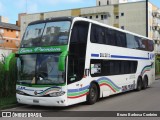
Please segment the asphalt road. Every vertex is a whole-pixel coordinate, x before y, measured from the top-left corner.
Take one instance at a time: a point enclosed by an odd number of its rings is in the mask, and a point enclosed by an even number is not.
[[[5,110],[8,111],[49,111],[52,113],[52,111],[56,110],[60,112],[63,111],[160,111],[160,80],[157,80],[152,84],[153,85],[145,90],[142,90],[138,92],[134,91],[124,93],[117,95],[112,96],[105,98],[99,100],[96,104],[92,105],[88,105],[85,103],[83,103],[75,105],[68,107],[49,107],[35,106],[25,105],[9,109]],[[96,120],[96,118],[94,117],[88,117],[87,120]],[[59,119],[57,120],[65,119],[69,120],[72,118],[59,118],[59,117],[55,119]],[[156,118],[149,118],[150,120],[159,119],[159,118],[154,117]],[[115,120],[120,120],[123,118],[115,118]],[[51,120],[51,118],[46,118],[47,120]],[[139,118],[140,120],[143,119],[147,119],[145,118]],[[76,120],[82,119],[80,118],[76,118]],[[100,119],[104,119],[106,118],[102,118]],[[36,119],[35,117],[33,120]],[[54,111],[53,114],[55,114]],[[14,119],[16,120],[18,118]],[[0,119],[2,119],[1,117]]]

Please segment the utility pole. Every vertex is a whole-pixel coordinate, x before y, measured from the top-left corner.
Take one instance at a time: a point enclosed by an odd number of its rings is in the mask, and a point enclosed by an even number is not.
[[[148,21],[149,23],[148,18],[148,0],[146,0],[146,37],[149,37],[148,29],[148,27],[149,29],[148,24],[149,26]]]

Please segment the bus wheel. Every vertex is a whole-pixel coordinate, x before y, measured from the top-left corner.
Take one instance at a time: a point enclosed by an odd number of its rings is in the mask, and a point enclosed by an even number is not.
[[[137,86],[136,90],[139,91],[142,89],[142,80],[139,76],[137,83]]]
[[[145,76],[143,82],[143,87],[141,88],[146,89],[148,85],[148,78],[149,77]]]
[[[96,84],[94,83],[92,83],[90,87],[88,96],[87,97],[87,103],[90,105],[94,104],[94,102],[95,104],[98,98],[98,89]]]

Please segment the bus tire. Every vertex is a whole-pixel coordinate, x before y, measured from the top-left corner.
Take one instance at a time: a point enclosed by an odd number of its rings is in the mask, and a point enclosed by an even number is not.
[[[94,83],[92,83],[89,90],[89,94],[87,96],[87,103],[90,105],[94,104],[94,102],[95,104],[98,98],[98,89],[96,84]]]
[[[145,76],[143,81],[143,85],[142,89],[146,89],[148,86],[148,78],[149,77]]]
[[[138,77],[137,83],[137,87],[136,90],[139,91],[142,89],[142,85],[143,85],[141,77]]]

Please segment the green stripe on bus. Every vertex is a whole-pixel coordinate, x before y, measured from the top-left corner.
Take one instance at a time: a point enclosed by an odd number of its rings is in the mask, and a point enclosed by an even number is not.
[[[88,89],[80,92],[69,93],[66,95],[71,96],[77,96],[87,93],[89,90]]]

